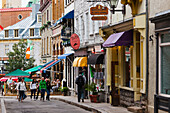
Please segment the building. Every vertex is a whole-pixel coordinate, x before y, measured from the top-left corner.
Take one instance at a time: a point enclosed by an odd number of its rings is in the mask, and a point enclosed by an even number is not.
[[[169,100],[170,94],[170,86],[169,69],[170,65],[169,60],[170,57],[169,52],[170,52],[169,47],[169,41],[170,35],[169,31],[170,29],[170,25],[168,24],[170,21],[170,6],[169,8],[170,3],[164,0],[163,1],[155,0],[150,0],[149,9],[149,20],[150,18],[149,27],[149,34],[150,38],[149,43],[149,81],[148,88],[149,86],[148,101],[148,113],[158,113],[158,109],[160,113],[170,112],[170,107],[168,106],[170,102]]]
[[[33,49],[31,53],[31,57],[34,57],[35,61],[34,65],[40,65],[41,51],[41,38],[40,34],[41,20],[39,19],[41,15],[38,11],[40,6],[38,5],[40,4],[33,4],[33,8],[32,12],[30,16],[11,26],[6,27],[3,31],[0,32],[0,44],[1,48],[0,59],[0,64],[2,68],[3,66],[5,71],[6,67],[4,67],[8,64],[8,60],[7,53],[10,51],[12,51],[12,47],[14,44],[19,42],[21,38],[22,39],[27,40],[27,39],[31,40],[33,45]]]
[[[26,8],[12,8],[4,9],[0,9],[0,18],[1,22],[0,20],[0,25],[4,28],[8,27],[9,26],[13,25],[26,18],[29,17],[31,12],[32,12],[32,8],[28,7]],[[8,16],[8,20],[7,18]],[[1,32],[1,28],[0,30]]]
[[[2,8],[18,8],[22,6],[22,0],[2,0]]]
[[[63,41],[61,39],[61,31],[63,26],[62,25],[60,19],[63,17],[64,13],[64,0],[61,0],[57,2],[56,0],[53,0],[52,5],[53,6],[52,11],[53,16],[54,24],[52,28],[52,47],[53,53],[52,58],[57,60],[58,59],[58,55],[60,55],[64,54],[64,50]],[[57,79],[61,79],[59,80],[62,81],[64,77],[63,78],[64,74],[64,64],[63,62],[59,62],[55,67],[54,65],[52,70],[54,71],[53,73],[54,77],[59,78]]]
[[[32,7],[32,4],[40,4],[40,0],[30,0],[27,5],[26,7]]]
[[[51,40],[52,35],[52,31],[51,29],[52,25],[51,25],[53,20],[52,19],[52,0],[45,0],[47,1],[41,0],[40,3],[40,7],[39,11],[41,12],[42,17],[41,21],[42,19],[42,25],[41,29],[42,37],[41,41],[42,45],[41,50],[41,64],[45,64],[51,61],[52,61],[52,38]],[[50,76],[53,74],[49,71],[48,71],[45,73],[42,74],[48,74]]]
[[[111,14],[110,17],[111,18],[108,24],[108,25],[101,27],[100,34],[103,38],[105,41],[102,46],[106,48],[106,65],[107,79],[106,83],[107,87],[107,100],[110,101],[111,105],[114,105],[133,106],[141,101],[147,102],[145,97],[147,93],[147,82],[146,84],[147,78],[147,64],[148,64],[146,59],[147,57],[147,40],[148,36],[146,30],[148,28],[146,25],[146,6],[145,8],[146,1],[136,0],[137,1],[129,0],[120,0],[116,6],[116,10],[119,9],[126,9],[125,13],[121,12],[116,12],[115,10],[115,14]],[[124,5],[124,8],[121,7]]]

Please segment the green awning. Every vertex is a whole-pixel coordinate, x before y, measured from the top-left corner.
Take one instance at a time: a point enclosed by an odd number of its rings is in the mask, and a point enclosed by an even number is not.
[[[28,72],[33,72],[38,71],[39,68],[41,68],[41,65],[34,67],[24,71],[25,72],[30,73]]]
[[[25,77],[24,80],[26,82],[32,82],[32,79],[28,78]]]
[[[29,77],[30,75],[30,74],[19,69],[18,69],[14,71],[5,75],[6,76],[20,77]]]

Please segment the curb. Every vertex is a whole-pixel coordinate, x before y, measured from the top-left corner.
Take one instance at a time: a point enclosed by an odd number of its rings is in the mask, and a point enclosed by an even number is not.
[[[51,99],[61,101],[75,106],[79,107],[88,111],[92,111],[94,113],[104,113],[104,112],[97,109],[93,107],[88,106],[76,103],[76,102],[69,101],[64,99],[51,97]],[[107,113],[106,111],[105,113]]]

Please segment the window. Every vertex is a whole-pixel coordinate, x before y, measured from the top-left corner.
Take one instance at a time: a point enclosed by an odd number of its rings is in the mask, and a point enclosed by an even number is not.
[[[162,34],[160,37],[160,46],[159,44],[160,49],[160,53],[159,57],[160,55],[159,61],[160,59],[159,71],[160,69],[160,93],[164,94],[168,94],[169,96],[170,92],[170,75],[169,77],[170,71],[170,53],[169,55],[170,49],[170,33],[164,33],[166,34]]]
[[[85,36],[87,40],[89,35],[89,33],[88,35],[89,31],[89,16],[87,12],[86,15],[86,36]]]
[[[130,87],[130,73],[131,65],[130,61],[131,63],[131,58],[130,47],[124,47],[124,51],[125,51],[124,55],[125,65],[124,64],[125,71],[124,75],[123,79],[124,77],[123,84],[124,86],[129,87]]]
[[[47,36],[47,55],[49,55],[48,51],[49,47],[48,48],[49,43],[48,45],[49,41],[49,38]]]
[[[9,37],[9,30],[5,30],[5,37]]]
[[[49,10],[47,10],[47,22],[49,19]]]
[[[42,16],[40,15],[38,15],[38,19],[37,19],[40,24],[42,21]]]
[[[30,29],[30,36],[34,36],[34,29]]]
[[[43,49],[43,38],[41,43],[42,49],[41,47],[42,51],[41,54],[43,57],[43,52],[44,54]]]
[[[18,37],[18,30],[14,30],[14,37]]]
[[[6,56],[8,52],[9,54],[9,45],[5,45],[5,52]]]
[[[22,14],[18,15],[18,19],[21,20],[22,19],[22,15],[20,15]]]

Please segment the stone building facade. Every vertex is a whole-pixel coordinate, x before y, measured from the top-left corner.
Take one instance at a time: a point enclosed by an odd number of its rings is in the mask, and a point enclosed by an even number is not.
[[[18,8],[22,6],[22,0],[2,0],[2,8]]]
[[[168,54],[166,58],[164,55],[166,55],[165,53],[169,53],[169,51],[168,46],[160,46],[160,45],[163,41],[164,36],[167,36],[164,38],[168,39],[169,37],[168,32],[169,31],[168,27],[169,25],[167,21],[169,21],[170,7],[169,8],[170,3],[165,0],[162,1],[158,0],[149,0],[149,20],[150,18],[149,25],[149,35],[151,38],[149,42],[149,81],[148,88],[149,86],[148,99],[148,113],[157,113],[157,112],[153,110],[158,108],[155,108],[161,104],[155,99],[158,99],[160,96],[167,97],[165,98],[168,102],[169,95],[169,91],[166,92],[166,88],[167,90],[169,86],[168,82],[170,81],[169,77],[169,64],[168,66],[165,62],[169,63],[169,59],[167,62],[166,59],[170,57],[169,56]],[[168,67],[165,70],[161,69],[163,65],[164,66]],[[161,111],[160,109],[159,113],[165,113],[165,111]],[[157,95],[159,97],[157,98],[153,95]],[[156,47],[157,48],[158,46],[159,50],[157,51]],[[168,40],[167,41],[165,40],[166,43],[168,43]],[[163,107],[167,109],[167,107],[165,106]],[[161,101],[161,100],[162,99],[158,100]],[[159,26],[161,25],[162,27]],[[153,105],[155,104],[156,106]]]

